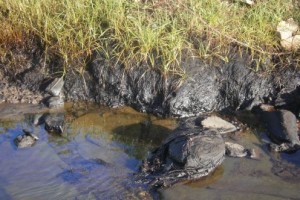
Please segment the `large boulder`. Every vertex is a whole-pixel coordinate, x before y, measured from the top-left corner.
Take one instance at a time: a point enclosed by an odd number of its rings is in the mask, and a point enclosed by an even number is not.
[[[213,130],[205,129],[196,126],[192,127],[186,126],[182,126],[177,129],[164,141],[160,147],[153,151],[147,160],[142,163],[141,170],[145,179],[149,182],[151,186],[158,187],[166,187],[174,184],[180,181],[198,179],[209,174],[218,166],[223,162],[225,154],[225,145],[222,136],[217,132]]]

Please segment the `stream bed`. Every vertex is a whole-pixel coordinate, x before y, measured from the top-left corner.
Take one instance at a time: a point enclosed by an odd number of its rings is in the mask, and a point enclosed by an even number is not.
[[[131,183],[132,174],[138,171],[138,167],[149,151],[160,144],[164,138],[170,134],[177,124],[176,119],[165,119],[142,113],[137,112],[127,107],[116,109],[112,109],[91,104],[79,103],[75,104],[67,104],[63,110],[50,111],[37,105],[15,104],[0,104],[0,200],[19,199],[26,200],[37,199],[150,199],[134,189]],[[270,153],[266,145],[261,138],[266,136],[255,128],[245,131],[230,140],[236,140],[247,148],[254,148],[259,154],[259,160],[248,159],[226,158],[223,164],[211,175],[195,182],[178,184],[173,187],[165,189],[159,191],[161,199],[245,199],[300,199],[300,151],[293,154],[276,154]],[[35,116],[47,112],[64,112],[65,127],[62,135],[47,132],[43,124],[37,126],[33,126]],[[14,143],[14,139],[23,132],[23,128],[32,131],[39,139],[33,147],[18,149]]]

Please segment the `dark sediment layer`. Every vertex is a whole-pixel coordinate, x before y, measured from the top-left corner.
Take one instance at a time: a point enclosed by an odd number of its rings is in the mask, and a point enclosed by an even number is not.
[[[75,101],[79,100],[90,101],[114,107],[126,105],[134,107],[139,111],[153,113],[159,115],[166,115],[180,117],[193,116],[205,112],[228,110],[245,109],[249,110],[262,103],[268,103],[290,110],[298,115],[299,111],[300,89],[300,71],[292,68],[283,68],[274,72],[270,73],[255,72],[251,67],[251,62],[244,58],[237,56],[233,56],[229,62],[217,62],[211,65],[205,63],[198,59],[188,59],[181,64],[186,71],[186,79],[184,80],[178,76],[174,75],[164,75],[158,71],[143,65],[130,69],[126,69],[121,65],[116,64],[103,58],[100,54],[95,53],[90,59],[85,72],[79,73],[75,70],[69,69],[65,76],[64,94],[67,101]],[[32,94],[37,95],[37,99],[39,100],[51,78],[53,78],[53,72],[58,71],[57,66],[61,64],[61,60],[53,58],[49,61],[45,61],[41,50],[36,50],[31,53],[18,52],[11,55],[16,60],[20,60],[23,66],[11,73],[9,69],[12,62],[1,62],[0,74],[10,87],[13,86],[18,88],[18,92],[14,95],[22,95],[23,90],[29,90]],[[9,102],[11,101],[7,92],[5,92],[5,87],[0,87],[0,100]],[[27,102],[36,102],[31,99]]]
[[[145,66],[140,66],[134,69],[126,70],[120,65],[113,67],[99,56],[96,55],[93,60],[89,65],[87,71],[81,76],[73,72],[69,72],[66,77],[65,93],[68,100],[84,100],[93,101],[112,106],[117,106],[128,105],[144,112],[181,117],[191,116],[206,112],[228,110],[245,109],[250,110],[254,107],[262,103],[268,103],[273,104],[281,108],[285,108],[290,110],[297,114],[299,113],[300,85],[300,72],[291,68],[284,69],[275,72],[262,74],[251,69],[249,62],[240,58],[233,58],[229,63],[221,63],[217,66],[210,66],[198,60],[189,60],[184,64],[187,74],[187,79],[183,81],[180,77],[172,76],[165,76],[155,70],[151,70]]]

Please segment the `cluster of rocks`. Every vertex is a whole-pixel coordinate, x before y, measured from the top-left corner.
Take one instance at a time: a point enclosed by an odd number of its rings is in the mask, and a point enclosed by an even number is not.
[[[45,124],[45,128],[48,132],[62,134],[64,130],[64,113],[62,112],[55,112],[51,112],[42,114],[36,114],[33,120],[33,125],[37,126],[44,123]],[[41,102],[50,108],[50,109],[62,107],[64,104],[62,93],[63,84],[64,84],[63,78],[58,78],[60,79],[55,79],[46,89],[50,96],[45,97]],[[34,145],[38,139],[38,137],[34,135],[34,134],[27,130],[23,130],[23,134],[22,134],[16,137],[14,141],[16,145],[20,148],[30,147]]]
[[[201,117],[195,117],[184,120],[176,130],[163,142],[161,146],[154,150],[141,166],[140,171],[136,180],[151,186],[151,188],[160,187],[167,187],[181,181],[188,181],[198,179],[211,173],[217,167],[221,165],[226,155],[232,157],[246,157],[256,159],[260,158],[255,149],[247,149],[240,145],[227,140],[226,134],[234,132],[238,130],[234,125],[216,116],[210,116],[204,119]],[[277,110],[273,107],[268,105],[260,105],[261,112],[260,115],[265,122],[271,139],[275,143],[270,143],[271,150],[279,152],[290,152],[300,149],[300,144],[296,116],[291,112],[287,110]]]
[[[26,103],[37,104],[42,100],[42,96],[41,94],[37,92],[37,93],[31,91],[25,88],[14,86],[16,85],[11,85],[7,80],[7,78],[1,78],[0,76],[0,103],[5,103],[3,102],[10,103]]]
[[[50,133],[53,133],[61,135],[63,133],[64,129],[64,114],[62,113],[46,113],[42,115],[37,114],[35,123],[32,124],[35,125],[39,125],[44,123],[46,131]],[[17,136],[14,140],[15,143],[18,148],[22,148],[31,147],[38,141],[38,137],[32,132],[28,130],[24,129],[23,128],[23,133]]]
[[[233,157],[253,157],[250,150],[246,149],[240,145],[230,142],[224,142],[223,135],[236,131],[237,129],[234,125],[216,116],[211,116],[203,120],[198,117],[191,118],[184,120],[181,124],[162,144],[159,148],[155,149],[149,157],[143,163],[141,167],[141,172],[138,176],[137,180],[147,184],[153,187],[168,187],[180,181],[193,180],[198,179],[209,174],[224,161],[225,155],[226,154]]]

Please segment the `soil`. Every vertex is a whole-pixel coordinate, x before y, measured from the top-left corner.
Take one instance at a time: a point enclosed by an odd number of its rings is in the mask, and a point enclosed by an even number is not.
[[[69,68],[65,75],[64,95],[67,101],[88,101],[115,107],[127,105],[141,111],[165,116],[184,117],[194,116],[202,113],[218,111],[251,110],[261,104],[266,103],[274,105],[278,108],[283,108],[291,111],[298,116],[300,105],[300,71],[293,67],[277,69],[271,73],[263,72],[256,72],[253,68],[251,59],[246,56],[241,57],[233,53],[228,62],[216,61],[209,64],[195,58],[186,59],[182,64],[186,72],[186,79],[172,74],[166,75],[144,64],[128,69],[121,65],[117,64],[112,60],[107,60],[100,53],[95,53],[90,57],[84,72],[80,73],[74,69]],[[33,42],[30,46],[35,46],[35,52],[25,48],[18,50],[11,50],[11,57],[0,60],[0,73],[2,77],[0,92],[0,101],[16,103],[38,103],[45,95],[44,90],[53,79],[59,77],[58,72],[63,70],[56,67],[61,65],[61,59],[51,56],[45,61],[43,54],[43,49]],[[14,62],[21,62],[14,64],[23,67],[10,71],[11,66],[9,60],[15,57]]]

